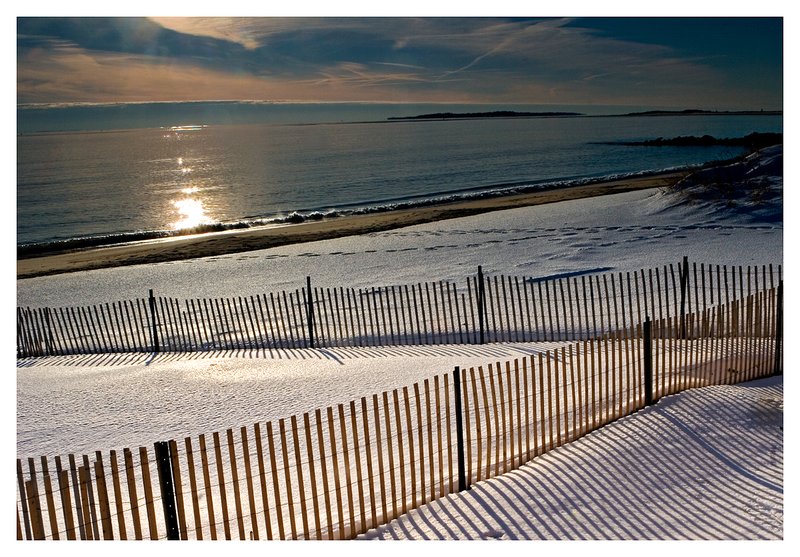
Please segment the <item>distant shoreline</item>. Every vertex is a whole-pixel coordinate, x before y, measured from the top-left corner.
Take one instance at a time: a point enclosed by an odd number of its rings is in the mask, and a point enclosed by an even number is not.
[[[64,273],[140,264],[147,264],[198,258],[265,249],[288,245],[384,231],[420,224],[496,211],[673,185],[690,172],[683,171],[629,178],[507,196],[452,202],[374,214],[356,215],[299,224],[237,230],[192,236],[182,236],[166,239],[82,250],[17,260],[17,278],[22,279]]]
[[[697,136],[680,136],[672,138],[664,138],[660,137],[656,139],[640,141],[628,141],[602,142],[599,144],[611,145],[657,147],[668,146],[697,147],[720,146],[743,147],[753,151],[766,147],[783,143],[783,133],[759,133],[755,132],[742,137],[728,138],[717,138],[709,135]]]
[[[212,120],[208,120],[208,126],[235,125],[304,126],[386,124],[396,123],[466,121],[474,120],[499,119],[583,118],[669,117],[718,116],[783,116],[783,110],[756,110],[722,111],[694,109],[682,110],[655,110],[614,114],[588,114],[580,112],[562,111],[538,111],[537,112],[504,110],[458,113],[454,112],[431,113],[414,116],[392,116],[378,120],[366,119],[305,121],[257,121],[216,123]],[[92,108],[78,106],[61,108],[39,107],[32,105],[17,105],[18,117],[17,136],[45,134],[56,134],[112,132],[121,132],[145,129],[161,129],[166,126],[159,124],[136,126],[114,126],[95,129],[89,129],[81,127],[57,127],[53,128],[37,127],[20,130],[21,117],[19,111],[28,111],[32,113],[49,110],[78,110]],[[201,115],[190,120],[194,121],[205,120]],[[443,114],[450,114],[450,117],[442,117]]]
[[[388,121],[409,120],[449,120],[472,119],[503,118],[534,118],[587,116],[586,114],[577,112],[524,112],[503,110],[503,111],[457,113],[449,112],[424,114],[413,116],[389,117]]]
[[[698,109],[672,110],[656,110],[618,114],[608,114],[592,115],[576,112],[527,112],[503,110],[499,111],[456,113],[450,112],[423,114],[414,116],[390,117],[386,121],[433,121],[466,120],[500,118],[507,119],[518,118],[522,119],[529,118],[568,118],[577,117],[600,118],[635,117],[683,116],[761,116],[773,116],[782,115],[783,111],[766,111],[762,110],[756,111],[751,110],[745,111],[715,111]]]

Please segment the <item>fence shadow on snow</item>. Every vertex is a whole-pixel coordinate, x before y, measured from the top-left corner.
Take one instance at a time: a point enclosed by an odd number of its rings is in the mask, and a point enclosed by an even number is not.
[[[447,281],[356,289],[312,287],[310,276],[303,289],[217,299],[177,299],[156,296],[151,289],[149,297],[75,307],[17,307],[17,358],[64,355],[142,352],[153,353],[271,350],[276,351],[309,348],[341,348],[375,346],[417,346],[511,342],[574,341],[596,338],[643,322],[646,315],[658,320],[700,311],[742,299],[776,286],[781,278],[781,267],[733,267],[692,263],[686,257],[680,264],[635,272],[541,278],[484,275],[481,268],[461,286]]]
[[[763,278],[756,289],[740,280],[726,299],[717,294],[714,305],[685,300],[686,312],[628,321],[625,326],[538,353],[438,375],[412,385],[282,419],[131,449],[93,454],[17,459],[17,538],[25,539],[352,539],[418,507],[508,471],[668,395],[704,385],[735,383],[782,372],[782,281],[773,289]]]
[[[732,444],[730,436],[721,441],[696,436],[695,430],[721,423],[746,422],[754,418],[767,423],[782,423],[782,412],[775,406],[769,407],[770,388],[759,387],[758,400],[768,399],[760,404],[732,406],[717,391],[703,394],[716,400],[714,418],[708,415],[708,402],[701,404],[690,398],[680,400],[682,420],[665,413],[642,413],[634,423],[622,419],[602,435],[589,437],[579,446],[567,444],[536,459],[533,466],[526,466],[503,476],[503,484],[482,483],[472,486],[469,496],[452,505],[441,499],[408,514],[401,525],[380,526],[361,537],[368,539],[628,539],[762,539],[770,537],[762,526],[753,522],[752,501],[759,500],[766,509],[783,506],[783,484],[780,472],[773,477],[763,471],[758,476],[750,472],[754,463],[765,461],[769,443],[754,434]],[[711,468],[731,469],[734,473],[733,483],[727,474],[699,485],[675,475],[678,470]],[[635,440],[637,451],[630,451],[631,440]],[[664,443],[665,431],[671,440]]]

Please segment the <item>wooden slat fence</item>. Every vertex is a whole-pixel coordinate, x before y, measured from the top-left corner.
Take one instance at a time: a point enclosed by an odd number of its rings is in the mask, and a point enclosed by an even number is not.
[[[781,278],[781,266],[747,267],[691,264],[685,259],[679,264],[634,272],[541,278],[482,274],[469,278],[463,286],[444,281],[358,289],[309,286],[294,291],[214,299],[182,299],[155,297],[78,307],[17,308],[17,353],[19,357],[120,352],[172,352],[403,345],[458,344],[496,342],[577,341],[603,337],[642,323],[646,315],[660,321],[745,299],[777,285]]]
[[[149,447],[89,455],[17,460],[17,538],[22,539],[164,539],[170,523],[179,539],[350,539],[426,503],[459,490],[458,438],[463,438],[464,472],[468,485],[501,474],[646,405],[645,361],[653,363],[652,390],[656,399],[688,388],[745,381],[781,372],[782,285],[684,314],[681,318],[665,317],[649,322],[651,353],[645,353],[644,327],[638,323],[599,338],[587,339],[505,362],[495,362],[428,379],[415,384],[303,414],[168,442],[167,470],[155,466],[156,453]],[[174,499],[165,507],[162,488],[165,477],[172,480]],[[459,396],[460,420],[455,414]]]

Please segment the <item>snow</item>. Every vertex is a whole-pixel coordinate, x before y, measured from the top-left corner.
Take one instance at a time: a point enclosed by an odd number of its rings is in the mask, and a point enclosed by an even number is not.
[[[431,502],[361,536],[362,539],[552,539],[663,539],[783,539],[783,382],[781,376],[738,385],[705,387],[666,397],[658,403],[534,459],[517,470],[472,486],[469,490]]]
[[[754,212],[718,202],[686,203],[684,187],[668,191],[645,191],[498,212],[366,235],[213,258],[67,274],[17,281],[19,306],[90,304],[146,295],[147,289],[178,298],[253,294],[303,286],[306,274],[312,276],[316,286],[374,286],[436,280],[463,280],[482,265],[485,272],[541,277],[570,272],[639,270],[677,262],[683,257],[706,263],[757,265],[780,263],[784,255],[780,197],[767,196]],[[783,532],[782,381],[754,385],[711,387],[674,396],[542,457],[518,470],[430,504],[366,535],[373,538],[533,539],[580,538],[782,538]],[[393,389],[452,370],[520,357],[554,346],[540,343],[475,346],[438,346],[220,352],[182,355],[115,354],[17,361],[17,456],[21,458],[152,445],[153,441],[194,435],[284,417]],[[782,188],[781,177],[765,177],[771,191]],[[776,152],[764,167],[775,171]]]
[[[181,298],[218,297],[297,289],[305,285],[305,276],[311,276],[315,287],[350,286],[356,288],[445,280],[462,282],[482,265],[485,273],[544,277],[558,274],[602,270],[625,272],[677,263],[686,255],[692,261],[714,264],[766,265],[782,260],[782,205],[780,196],[765,196],[757,212],[744,212],[721,201],[688,204],[678,189],[671,191],[649,190],[496,212],[414,226],[396,230],[201,259],[66,274],[18,281],[18,305],[31,307],[91,304],[146,296],[151,287],[156,295]],[[772,176],[770,190],[782,190],[782,177]]]
[[[71,452],[92,454],[94,450],[146,446],[157,440],[175,439],[290,416],[405,386],[452,371],[454,367],[515,359],[559,345],[552,343],[469,346],[411,346],[223,352],[152,356],[148,354],[74,356],[21,360],[17,372],[17,452],[20,457],[62,454]]]

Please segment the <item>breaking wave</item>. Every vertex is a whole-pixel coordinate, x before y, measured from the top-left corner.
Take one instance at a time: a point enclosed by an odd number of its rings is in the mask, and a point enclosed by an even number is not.
[[[471,200],[485,199],[580,186],[595,183],[661,174],[662,173],[693,169],[704,165],[694,165],[586,178],[576,178],[539,182],[521,182],[500,184],[445,193],[403,197],[388,201],[354,203],[326,209],[297,210],[277,215],[251,216],[237,221],[212,223],[178,230],[150,230],[61,239],[44,242],[21,244],[17,246],[17,258],[35,257],[41,255],[170,238],[270,226],[291,225],[355,215],[365,215],[425,207]]]

